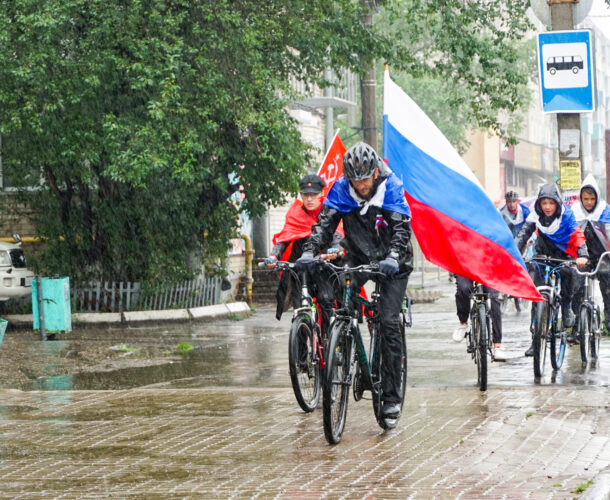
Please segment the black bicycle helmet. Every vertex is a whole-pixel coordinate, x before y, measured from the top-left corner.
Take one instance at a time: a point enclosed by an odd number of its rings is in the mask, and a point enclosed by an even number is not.
[[[380,167],[381,160],[373,148],[364,142],[359,142],[348,149],[343,158],[343,169],[344,177],[349,181],[357,181],[369,178],[374,175],[376,169]]]
[[[519,198],[519,196],[517,192],[511,190],[511,191],[506,192],[505,199],[508,201],[514,200],[518,200]]]

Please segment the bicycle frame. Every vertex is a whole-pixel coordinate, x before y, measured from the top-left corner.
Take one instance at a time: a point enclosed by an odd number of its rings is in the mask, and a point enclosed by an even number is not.
[[[322,370],[325,368],[325,361],[323,353],[323,346],[320,340],[321,334],[321,312],[317,303],[314,298],[310,295],[307,282],[307,272],[301,273],[301,278],[293,269],[293,265],[289,266],[283,266],[284,269],[288,269],[295,274],[298,281],[301,282],[301,306],[293,311],[293,320],[297,317],[302,314],[309,316],[313,329],[313,344],[316,355],[315,361],[319,363]],[[278,268],[283,269],[279,265]]]
[[[581,359],[584,366],[589,360],[596,361],[599,354],[599,344],[601,316],[599,308],[595,303],[592,282],[596,277],[601,265],[602,260],[610,254],[610,252],[604,252],[599,258],[596,268],[591,272],[576,270],[578,274],[585,276],[583,302],[579,305],[578,326],[578,332],[581,354]],[[586,317],[582,316],[586,313]]]
[[[489,294],[484,290],[484,286],[479,283],[475,283],[474,291],[471,296],[471,306],[470,310],[471,326],[477,320],[473,319],[476,317],[479,305],[484,305],[485,309],[486,324],[487,332],[491,332],[491,325],[490,312],[491,308]],[[488,343],[487,347],[487,351],[492,354],[491,346]],[[471,338],[471,348],[476,348]],[[470,350],[473,358],[475,357],[474,350]],[[473,333],[471,327],[470,336],[472,337]]]
[[[358,305],[364,306],[369,331],[379,334],[376,329],[371,328],[371,324],[378,321],[377,310],[377,302],[379,298],[379,283],[376,282],[374,291],[371,297],[371,301],[357,295],[353,296],[351,287],[352,281],[350,273],[344,273],[343,299],[342,301],[343,307],[335,311],[335,315],[337,319],[342,319],[350,322],[349,335],[354,342],[351,342],[352,348],[350,354],[350,367],[354,360],[354,356],[358,356],[358,363],[363,377],[364,389],[369,390],[377,389],[380,382],[373,382],[372,375],[369,359],[374,359],[375,351],[375,339],[374,335],[371,336],[369,353],[369,358],[367,356],[362,335],[358,327],[358,323],[362,321],[362,312],[358,310]],[[354,374],[350,374],[350,383],[352,382],[351,378]]]

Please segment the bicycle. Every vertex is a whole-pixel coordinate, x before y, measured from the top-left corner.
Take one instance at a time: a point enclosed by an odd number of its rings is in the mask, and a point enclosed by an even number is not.
[[[294,263],[285,261],[277,261],[276,266],[277,271],[289,272],[295,277],[301,288],[301,307],[295,309],[292,318],[288,346],[290,379],[295,397],[302,410],[308,413],[314,411],[319,404],[322,374],[325,367],[324,345],[325,341],[322,337],[322,315],[318,304],[310,295],[307,282],[307,272],[299,273],[294,270]],[[259,263],[259,267],[266,267],[265,263]]]
[[[383,337],[380,333],[380,318],[378,308],[380,293],[380,280],[376,280],[375,289],[369,300],[352,293],[352,273],[362,273],[368,276],[386,276],[380,272],[375,264],[352,267],[341,267],[325,263],[343,278],[341,307],[336,310],[330,331],[323,388],[323,417],[325,437],[330,444],[336,444],[340,442],[345,425],[350,388],[351,384],[355,401],[362,400],[365,391],[371,391],[374,411],[378,424],[385,430],[396,426],[398,419],[387,419],[382,416],[382,361],[381,357]],[[406,390],[407,368],[407,355],[405,327],[411,326],[411,315],[410,302],[405,295],[402,305],[400,331],[401,341],[401,369],[399,394],[401,398],[401,411]],[[362,336],[358,325],[365,316],[370,334],[369,356],[367,357]]]
[[[553,258],[542,255],[535,255],[526,261],[536,266],[539,272],[543,270],[544,283],[536,287],[540,294],[545,300],[533,303],[533,320],[531,328],[533,335],[533,363],[534,377],[541,378],[545,370],[547,346],[551,363],[553,370],[559,370],[563,364],[567,342],[565,330],[559,328],[559,313],[561,305],[561,277],[559,272],[562,268],[571,267],[574,263],[573,261]]]
[[[579,307],[578,316],[578,335],[580,347],[581,359],[584,367],[590,359],[593,363],[598,360],[601,335],[601,315],[600,308],[594,302],[592,282],[599,270],[603,258],[610,255],[610,252],[605,252],[600,257],[594,271],[589,272],[585,271],[576,270],[578,274],[585,276],[584,293],[584,298]]]
[[[477,383],[481,391],[486,391],[487,387],[488,372],[487,353],[489,352],[492,362],[494,358],[493,351],[493,344],[491,336],[491,326],[490,301],[488,292],[485,291],[483,285],[479,283],[474,283],[474,289],[471,295],[471,308],[469,313],[471,327],[468,333],[468,337],[467,352],[471,354],[474,361],[477,366]]]
[[[513,302],[514,300],[515,309],[517,313],[521,312],[522,308],[522,303],[521,299],[504,294],[500,294],[499,299],[502,313],[505,313],[508,307],[508,304],[512,298]]]

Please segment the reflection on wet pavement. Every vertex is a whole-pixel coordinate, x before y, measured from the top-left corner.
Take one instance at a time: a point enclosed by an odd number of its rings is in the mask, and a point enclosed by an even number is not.
[[[610,364],[610,341],[603,339],[600,367],[581,369],[578,348],[569,348],[563,370],[554,374],[549,370],[541,381],[534,381],[531,359],[522,356],[530,341],[526,314],[507,313],[504,323],[504,339],[509,358],[507,362],[490,364],[489,389],[485,394],[476,389],[476,369],[463,343],[455,344],[450,338],[456,319],[452,297],[447,297],[436,304],[414,305],[414,327],[408,331],[409,367],[407,397],[403,416],[396,430],[384,433],[375,422],[370,401],[350,402],[346,428],[341,444],[330,448],[323,437],[321,410],[304,415],[292,396],[287,366],[288,315],[276,322],[271,308],[261,308],[253,317],[238,322],[227,320],[132,329],[79,332],[59,342],[26,344],[27,349],[49,349],[52,354],[76,341],[170,348],[183,341],[195,346],[191,352],[145,365],[33,378],[27,392],[0,389],[0,498],[110,497],[157,498],[280,498],[285,497],[326,498],[572,498],[574,489],[610,465],[610,396],[607,390]]]

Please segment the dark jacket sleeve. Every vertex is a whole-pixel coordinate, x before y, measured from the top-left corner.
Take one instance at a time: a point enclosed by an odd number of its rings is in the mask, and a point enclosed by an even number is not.
[[[410,219],[405,215],[395,212],[389,212],[389,217],[388,217],[390,229],[392,230],[392,236],[390,244],[390,252],[399,255],[399,262],[408,262],[412,256]]]
[[[335,231],[331,242],[328,248],[335,248],[340,249],[341,247],[341,242],[343,239],[343,237],[339,232]]]
[[[271,249],[270,254],[275,256],[280,260],[287,247],[289,243],[290,242],[279,242]]]
[[[303,248],[304,251],[310,251],[317,255],[324,249],[329,248],[337,227],[343,216],[343,213],[331,208],[324,206],[320,214],[317,224],[313,226],[311,235]]]
[[[583,244],[578,247],[577,252],[577,257],[583,257],[587,258],[589,257],[588,248],[586,242],[586,240]]]
[[[520,253],[523,253],[523,251],[527,242],[537,227],[535,222],[528,222],[526,221],[515,238],[515,242],[518,248]]]

